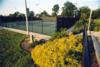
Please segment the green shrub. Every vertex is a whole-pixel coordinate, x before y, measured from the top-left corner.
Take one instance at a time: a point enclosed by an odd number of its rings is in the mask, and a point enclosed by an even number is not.
[[[56,32],[55,35],[54,33],[52,38],[54,39],[57,38],[60,38],[68,35],[67,29],[65,28],[63,29],[60,30],[62,31]]]
[[[91,30],[94,31],[100,31],[100,19],[95,19],[93,23],[91,23]]]
[[[82,32],[84,26],[83,23],[86,23],[81,20],[79,20],[79,22],[78,20],[74,26],[74,28],[72,32],[74,33],[78,33]]]
[[[94,31],[100,31],[100,27],[96,27],[95,26]]]

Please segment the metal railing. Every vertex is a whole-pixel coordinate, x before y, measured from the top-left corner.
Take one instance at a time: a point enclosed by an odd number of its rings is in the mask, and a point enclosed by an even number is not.
[[[83,66],[86,67],[90,67],[91,61],[90,62],[91,57],[90,59],[90,53],[89,46],[88,37],[87,33],[86,26],[84,26],[83,37],[83,44],[84,48],[83,52],[84,50],[83,55]]]

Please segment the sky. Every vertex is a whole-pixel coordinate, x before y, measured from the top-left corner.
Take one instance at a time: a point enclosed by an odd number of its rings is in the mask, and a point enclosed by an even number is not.
[[[41,12],[45,10],[50,14],[52,13],[52,8],[55,4],[59,4],[60,8],[60,12],[58,13],[61,13],[61,9],[63,6],[63,5],[66,1],[70,1],[71,2],[78,7],[78,8],[83,6],[87,6],[92,9],[98,9],[96,8],[100,7],[99,3],[100,5],[100,0],[27,0],[27,5],[30,10],[30,11],[34,11],[35,13],[36,14]],[[25,13],[25,5],[24,7],[25,3],[24,1],[26,0],[0,0],[0,16],[1,14],[4,15],[9,15],[11,13],[15,13],[13,12],[18,11],[22,13]]]

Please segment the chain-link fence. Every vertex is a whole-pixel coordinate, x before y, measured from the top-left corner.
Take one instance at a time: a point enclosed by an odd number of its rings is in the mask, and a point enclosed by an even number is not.
[[[56,26],[56,22],[52,22],[40,21],[29,21],[29,31],[43,34],[52,35],[54,32],[55,34]],[[9,23],[4,23],[0,24],[0,25],[5,27],[18,29],[22,30],[26,30],[26,23],[24,22],[7,22]]]

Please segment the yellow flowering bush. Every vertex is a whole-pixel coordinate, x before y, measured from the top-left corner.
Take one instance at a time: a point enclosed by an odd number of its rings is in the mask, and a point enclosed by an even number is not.
[[[77,36],[76,38],[76,36],[71,34],[72,35],[70,35],[67,37],[57,38],[52,41],[48,41],[48,42],[42,45],[38,45],[32,50],[31,54],[33,59],[35,63],[39,65],[41,67],[74,67],[72,66],[76,67],[80,67],[81,65],[82,51],[83,47],[82,46],[82,41],[81,43],[82,39],[82,38]]]

